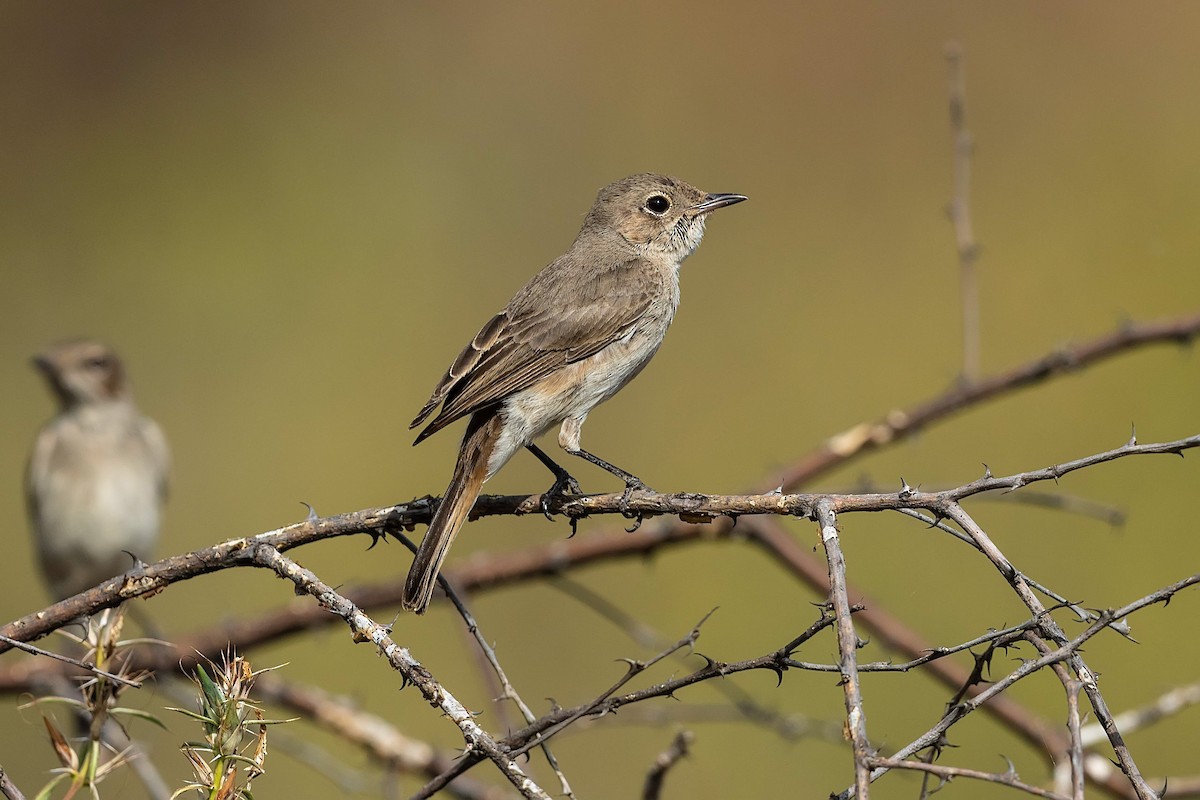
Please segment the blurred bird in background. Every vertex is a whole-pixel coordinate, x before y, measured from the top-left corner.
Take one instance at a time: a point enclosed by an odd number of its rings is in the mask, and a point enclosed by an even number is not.
[[[157,423],[138,412],[123,365],[112,349],[92,340],[74,340],[54,345],[34,359],[35,366],[42,372],[59,405],[58,412],[38,433],[28,465],[27,490],[28,513],[43,576],[56,601],[72,596],[132,568],[136,558],[148,559],[158,537],[162,507],[166,495],[169,455],[166,441]]]

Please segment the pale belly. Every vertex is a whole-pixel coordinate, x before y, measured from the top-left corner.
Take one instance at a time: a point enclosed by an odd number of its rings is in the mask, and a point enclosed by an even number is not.
[[[574,422],[576,431],[593,408],[613,396],[641,371],[658,349],[670,320],[668,316],[658,324],[639,329],[589,358],[566,366],[551,376],[505,400],[501,409],[506,424],[488,462],[488,476],[493,475],[519,450],[550,429],[568,420]]]

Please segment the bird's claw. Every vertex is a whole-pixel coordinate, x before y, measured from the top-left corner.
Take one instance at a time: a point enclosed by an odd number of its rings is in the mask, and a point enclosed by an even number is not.
[[[553,499],[563,497],[567,494],[577,495],[582,494],[582,488],[576,479],[570,475],[566,473],[557,477],[551,488],[542,495],[539,505],[544,516],[549,520],[554,521],[554,516],[550,510],[550,504]],[[574,533],[574,522],[572,518],[572,527]]]
[[[633,526],[625,529],[631,533],[637,530],[643,522],[643,513],[639,511],[631,511],[629,507],[632,493],[636,491],[653,491],[641,481],[635,478],[628,482],[618,501],[618,509],[624,518],[634,520]]]

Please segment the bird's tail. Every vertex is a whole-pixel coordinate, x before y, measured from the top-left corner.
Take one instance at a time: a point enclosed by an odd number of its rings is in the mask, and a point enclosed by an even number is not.
[[[502,428],[502,418],[495,410],[476,412],[471,419],[462,443],[451,482],[439,504],[424,538],[421,543],[407,577],[402,598],[403,608],[423,614],[431,599],[439,570],[459,530],[466,520],[479,494],[488,471],[488,462]]]

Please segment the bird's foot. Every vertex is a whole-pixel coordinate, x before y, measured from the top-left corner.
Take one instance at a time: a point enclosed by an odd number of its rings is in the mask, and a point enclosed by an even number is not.
[[[556,476],[555,483],[542,495],[539,506],[546,519],[553,521],[554,517],[550,510],[550,504],[553,499],[565,497],[568,493],[575,495],[583,494],[581,487],[576,479],[564,470]],[[572,518],[572,527],[573,533],[575,522]]]
[[[623,517],[634,520],[632,527],[626,528],[627,532],[635,532],[643,522],[643,515],[641,511],[631,511],[629,506],[632,494],[636,491],[652,492],[653,490],[636,477],[631,475],[626,475],[626,486],[618,501],[618,507]]]

